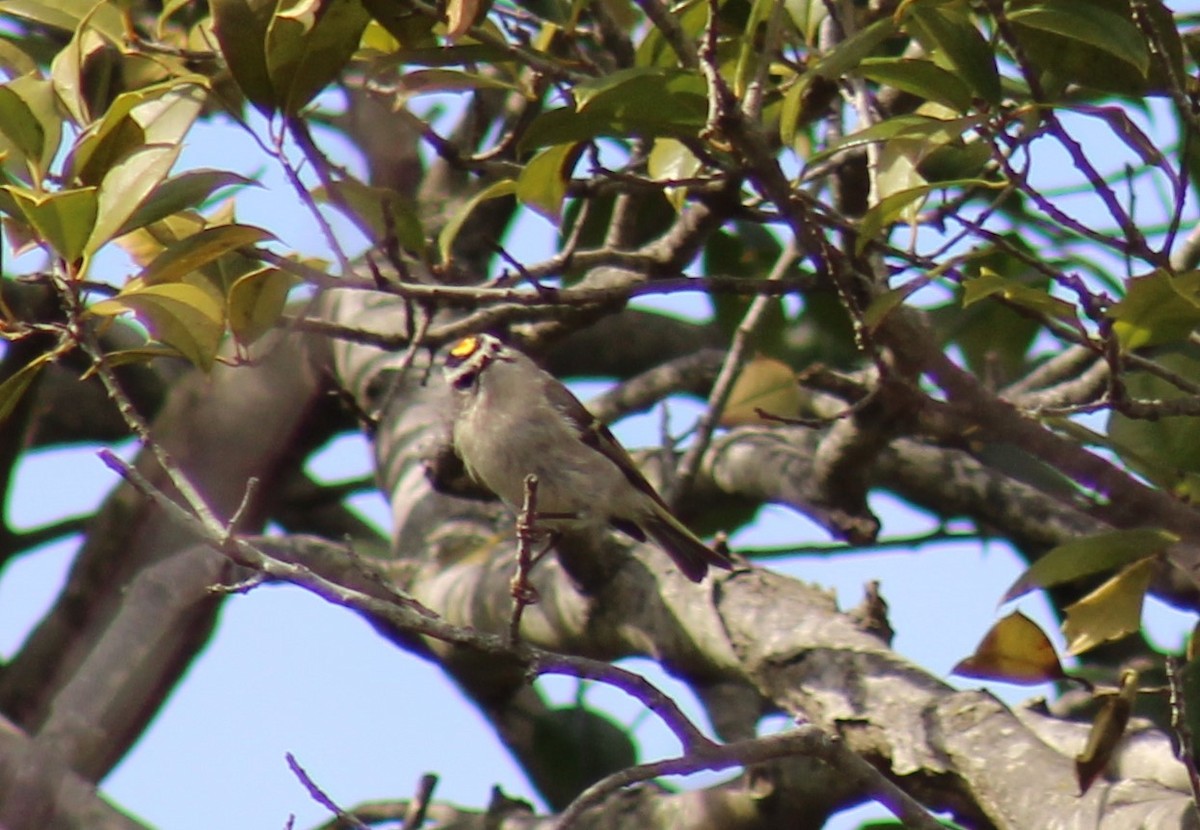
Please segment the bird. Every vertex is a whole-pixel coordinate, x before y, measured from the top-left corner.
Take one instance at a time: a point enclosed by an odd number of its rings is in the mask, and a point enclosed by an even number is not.
[[[454,404],[452,435],[454,449],[473,478],[496,495],[516,514],[522,510],[527,475],[538,476],[536,525],[552,532],[611,527],[642,543],[652,538],[690,581],[702,582],[710,566],[730,570],[732,561],[703,542],[678,519],[606,426],[598,421],[563,383],[537,365],[530,357],[491,334],[467,335],[449,346],[442,367]]]

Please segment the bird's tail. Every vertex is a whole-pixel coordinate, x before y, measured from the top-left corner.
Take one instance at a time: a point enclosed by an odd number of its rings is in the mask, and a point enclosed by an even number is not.
[[[664,510],[655,512],[650,518],[642,520],[641,524],[645,531],[672,559],[681,571],[692,581],[699,582],[703,580],[710,565],[728,570],[732,568],[732,563],[729,558],[711,548],[698,538],[672,514]]]

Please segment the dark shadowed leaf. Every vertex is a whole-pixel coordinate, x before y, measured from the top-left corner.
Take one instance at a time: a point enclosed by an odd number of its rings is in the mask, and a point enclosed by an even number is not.
[[[1106,694],[1093,722],[1085,748],[1075,759],[1077,777],[1081,795],[1086,793],[1096,778],[1107,766],[1117,745],[1124,733],[1137,697],[1139,676],[1137,671],[1131,669],[1123,671],[1118,691]]]

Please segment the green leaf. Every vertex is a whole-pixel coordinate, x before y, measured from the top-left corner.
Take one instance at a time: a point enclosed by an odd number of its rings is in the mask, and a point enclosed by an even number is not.
[[[98,190],[98,217],[85,248],[86,253],[92,254],[117,235],[118,231],[166,177],[177,159],[182,147],[180,143],[146,145],[125,156],[121,161],[109,170]]]
[[[621,114],[653,120],[661,116],[664,108],[670,112],[682,103],[682,111],[691,113],[698,97],[707,105],[704,81],[697,73],[680,70],[635,67],[622,70],[580,83],[573,90],[577,109],[582,112],[590,108],[617,115]]]
[[[656,138],[647,160],[647,173],[653,179],[660,181],[677,181],[693,177],[703,169],[703,164],[684,143],[675,138]],[[687,187],[672,186],[666,188],[664,192],[668,200],[677,212],[681,210],[687,195]]]
[[[62,117],[53,85],[50,81],[33,76],[17,77],[0,87],[0,130],[16,147],[32,167],[33,177],[38,180],[43,179],[59,149],[62,133]]]
[[[871,55],[887,40],[897,34],[897,28],[891,17],[883,17],[842,41],[832,50],[824,55],[805,73],[804,77],[810,79],[814,76],[836,79],[851,72],[866,58]]]
[[[953,6],[922,3],[912,3],[906,6],[908,13],[906,25],[921,43],[946,69],[956,73],[976,96],[997,105],[1001,99],[1000,79],[995,60],[995,53],[966,13]]]
[[[298,282],[296,278],[275,268],[266,267],[247,274],[235,280],[229,291],[227,306],[230,330],[238,342],[244,346],[251,344],[273,328],[282,315],[290,288]]]
[[[1152,559],[1180,540],[1176,535],[1160,529],[1139,528],[1108,532],[1072,540],[1057,546],[1040,558],[1018,578],[1005,594],[1000,602],[1008,602],[1038,587],[1045,588],[1115,569],[1146,559]]]
[[[466,72],[448,69],[429,69],[409,72],[400,77],[399,87],[411,94],[458,91],[480,89],[495,89],[522,92],[519,85],[501,78],[485,75],[475,72]]]
[[[181,142],[199,114],[204,102],[204,89],[188,77],[154,85],[117,96],[98,123],[93,125],[74,143],[66,166],[68,179],[83,185],[99,185],[113,167],[131,153],[147,144],[175,144]]]
[[[267,66],[266,47],[267,32],[276,6],[275,0],[210,0],[214,31],[226,64],[241,91],[254,106],[267,115],[279,105]]]
[[[233,251],[274,237],[270,232],[254,226],[233,224],[209,227],[170,246],[139,274],[139,279],[148,286],[176,282],[202,267]]]
[[[992,296],[999,296],[1012,303],[1028,310],[1067,322],[1075,322],[1077,318],[1075,307],[1063,300],[1052,296],[1045,290],[1014,279],[1006,278],[988,266],[984,266],[979,269],[979,276],[963,282],[963,304],[964,308]]]
[[[83,23],[99,32],[112,43],[121,43],[126,34],[120,6],[116,3],[87,0],[6,0],[0,3],[0,14],[10,15],[41,24],[68,33],[74,33]]]
[[[536,117],[520,140],[519,148],[524,151],[551,145],[585,141],[603,135],[623,137],[694,136],[706,123],[708,106],[703,79],[696,73],[652,67],[627,69],[579,84],[575,89],[576,107],[548,111]]]
[[[1130,418],[1114,411],[1109,416],[1107,431],[1112,447],[1126,464],[1161,487],[1177,490],[1190,487],[1185,474],[1200,474],[1200,419],[1192,417],[1164,417],[1152,420]],[[1172,401],[1186,394],[1167,381],[1144,371],[1128,371],[1122,376],[1127,393],[1136,399]],[[1186,377],[1200,377],[1200,362],[1193,348],[1185,346],[1155,355],[1155,362],[1166,369]]]
[[[821,23],[828,17],[828,9],[823,0],[784,0],[784,7],[796,28],[802,35],[806,44],[811,45],[815,44]]]
[[[1080,3],[1075,0],[1064,0],[1060,2],[1047,2],[1011,12],[1008,16],[1010,23],[1054,34],[1085,43],[1131,66],[1144,77],[1149,70],[1150,58],[1144,37],[1132,21],[1092,3]]]
[[[961,77],[929,60],[901,58],[866,58],[859,65],[856,72],[873,81],[905,91],[924,99],[941,103],[958,112],[966,112],[971,106],[972,92]]]
[[[44,353],[31,360],[10,376],[0,383],[0,428],[2,428],[13,412],[26,392],[52,357],[51,353]]]
[[[392,188],[372,187],[353,179],[345,179],[333,184],[332,194],[324,188],[318,188],[313,195],[318,200],[333,204],[347,214],[368,238],[379,240],[394,237],[405,250],[420,254],[426,250],[427,242],[424,229],[414,204]]]
[[[73,33],[71,40],[54,58],[51,63],[50,77],[61,102],[76,125],[85,126],[93,120],[92,101],[89,95],[88,80],[101,73],[95,71],[105,63],[105,54],[110,44],[94,29],[82,23]]]
[[[88,309],[91,314],[102,316],[112,316],[132,311],[147,327],[155,338],[172,347],[198,367],[206,371],[212,367],[224,330],[224,314],[219,300],[210,292],[192,284],[176,282],[168,284],[147,285],[138,284],[112,298],[95,303]]]
[[[1050,289],[1050,278],[1031,267],[1016,251],[1036,258],[1036,251],[1016,234],[1006,234],[994,248],[982,250],[968,261],[963,269],[964,283],[958,292],[961,311],[951,316],[951,329],[945,333],[962,351],[968,366],[972,371],[998,385],[1010,383],[1024,373],[1029,349],[1043,326],[1040,320]],[[1005,303],[982,301],[993,296],[1009,297],[1012,304],[1035,309],[1039,315],[1025,314]],[[965,300],[970,291],[971,301]]]
[[[438,244],[442,262],[449,263],[452,258],[451,254],[453,245],[463,225],[477,206],[483,202],[491,199],[514,195],[516,191],[516,182],[511,179],[504,179],[493,183],[479,192],[463,205],[444,227],[439,235]]]
[[[1185,341],[1200,322],[1200,271],[1190,271],[1174,276],[1162,268],[1151,273],[1131,278],[1128,282],[1125,297],[1108,311],[1108,316],[1114,321],[1113,330],[1123,350],[1130,351],[1149,346]]]
[[[941,146],[961,141],[964,133],[978,126],[980,119],[976,116],[948,119],[944,119],[918,114],[905,114],[891,117],[855,132],[834,143],[829,149],[815,155],[807,162],[810,167],[847,149],[899,139],[911,140],[919,143],[916,159],[921,160]]]
[[[760,411],[770,415],[786,418],[797,417],[802,402],[800,390],[795,371],[785,363],[777,359],[761,356],[757,356],[746,363],[735,381],[720,419],[720,426],[730,427],[738,425],[772,423],[759,415]]]
[[[187,209],[201,206],[216,192],[224,188],[234,186],[259,186],[257,181],[229,171],[209,169],[199,169],[186,172],[162,182],[124,223],[113,236],[118,237]]]
[[[570,174],[582,150],[580,144],[563,144],[549,147],[538,152],[525,166],[518,178],[515,192],[518,199],[552,221],[558,221]]]
[[[358,46],[362,34],[370,18],[359,0],[283,0],[267,27],[265,53],[266,66],[276,105],[287,114],[297,113],[335,78],[340,74]]]
[[[915,211],[935,187],[927,184],[918,185],[885,195],[864,214],[859,224],[859,235],[856,245],[856,250],[859,254],[868,245],[879,237],[883,230],[903,218],[911,220]],[[912,169],[916,180],[922,181],[915,169],[915,164]]]
[[[46,193],[38,193],[9,185],[2,185],[0,190],[12,198],[25,220],[48,245],[64,260],[69,263],[77,262],[83,255],[86,243],[96,222],[98,205],[96,188],[90,187]]]

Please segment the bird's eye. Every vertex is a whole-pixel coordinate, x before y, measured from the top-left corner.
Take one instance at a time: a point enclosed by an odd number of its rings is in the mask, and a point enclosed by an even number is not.
[[[455,375],[452,381],[454,388],[461,391],[464,391],[473,386],[476,380],[478,371],[465,371]]]

